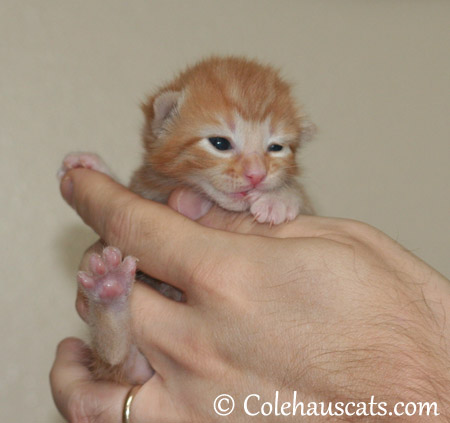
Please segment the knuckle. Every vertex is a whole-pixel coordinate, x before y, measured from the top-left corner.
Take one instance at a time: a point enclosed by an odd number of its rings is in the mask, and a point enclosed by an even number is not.
[[[369,239],[373,238],[373,236],[377,231],[376,229],[366,223],[355,220],[347,219],[343,219],[341,220],[337,220],[321,228],[321,230],[318,234],[319,238],[334,240],[340,243],[348,245],[357,246],[366,243]]]
[[[196,373],[203,377],[207,378],[212,376],[217,375],[220,362],[220,358],[214,348],[207,344],[198,341],[198,337],[192,335],[184,337],[181,341],[181,345],[183,346],[182,351],[177,358],[182,364],[185,369]]]
[[[88,423],[89,419],[84,409],[82,397],[78,394],[80,393],[76,391],[70,396],[67,406],[68,416],[71,422]]]
[[[191,284],[194,285],[199,289],[203,291],[210,291],[214,289],[215,285],[217,286],[221,285],[220,283],[216,285],[214,281],[218,279],[222,273],[219,268],[220,266],[204,257],[204,259],[200,259],[195,263],[191,263],[190,280]]]
[[[221,261],[211,260],[204,260],[196,267],[193,276],[194,282],[198,290],[202,292],[209,298],[231,306],[229,302],[234,302],[237,296],[247,297],[247,290],[249,285],[248,281],[253,279],[258,284],[259,279],[255,277],[256,271],[249,262],[233,255],[225,257]]]
[[[57,377],[57,373],[58,375],[57,369],[55,365],[54,363],[50,371],[49,376],[50,384],[52,387],[56,385]]]
[[[69,398],[67,406],[67,410],[69,421],[75,423],[98,423],[105,420],[101,420],[101,412],[95,409],[94,404],[87,396],[82,389],[76,389]]]
[[[132,233],[134,226],[133,222],[136,220],[136,214],[133,202],[129,201],[115,201],[109,206],[104,225],[103,232],[110,245],[117,245],[121,246],[126,243],[128,239],[132,238]]]
[[[359,243],[364,243],[368,241],[372,241],[380,237],[382,232],[367,223],[355,220],[347,220],[343,225],[343,231],[350,239]]]
[[[357,220],[349,219],[350,220],[346,220],[343,224],[346,231],[352,233],[356,233],[369,230],[372,227],[366,223]]]

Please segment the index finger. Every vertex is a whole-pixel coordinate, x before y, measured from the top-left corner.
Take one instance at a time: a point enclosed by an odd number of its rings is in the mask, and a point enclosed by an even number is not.
[[[210,268],[216,262],[220,262],[223,257],[223,251],[236,251],[241,243],[238,235],[215,230],[196,223],[172,210],[168,206],[144,199],[133,193],[104,174],[86,169],[75,169],[68,172],[61,182],[61,192],[64,197],[86,223],[109,245],[117,246],[125,255],[132,255],[140,259],[139,268],[154,277],[183,289],[194,275],[206,267]]]

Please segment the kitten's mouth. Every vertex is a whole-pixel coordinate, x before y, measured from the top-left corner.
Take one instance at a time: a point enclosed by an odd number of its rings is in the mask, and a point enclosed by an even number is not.
[[[258,190],[252,187],[243,187],[239,188],[238,187],[239,191],[231,192],[224,191],[217,188],[211,185],[206,185],[205,193],[215,202],[225,209],[233,211],[241,211],[248,210],[250,203],[250,197]]]
[[[237,199],[244,199],[252,190],[253,189],[249,189],[249,190],[238,192],[229,193],[227,194],[230,198]]]

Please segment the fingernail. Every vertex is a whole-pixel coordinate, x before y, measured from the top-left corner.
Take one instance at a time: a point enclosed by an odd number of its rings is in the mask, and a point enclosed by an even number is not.
[[[73,183],[72,179],[68,176],[65,176],[62,180],[60,186],[60,190],[63,197],[70,206],[74,206],[72,205],[73,195]]]
[[[203,216],[208,212],[212,205],[212,203],[207,199],[191,191],[186,190],[182,190],[178,195],[177,202],[177,211],[187,217],[193,220],[196,220]]]

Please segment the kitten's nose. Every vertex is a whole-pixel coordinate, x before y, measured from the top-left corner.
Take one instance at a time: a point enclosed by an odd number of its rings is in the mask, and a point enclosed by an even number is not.
[[[250,172],[245,175],[250,181],[253,186],[254,187],[255,187],[260,183],[263,181],[266,176],[266,173],[264,172],[258,171],[260,172]]]
[[[255,153],[246,154],[243,159],[243,175],[247,178],[254,188],[264,180],[267,174],[267,171],[264,159],[262,155]]]

